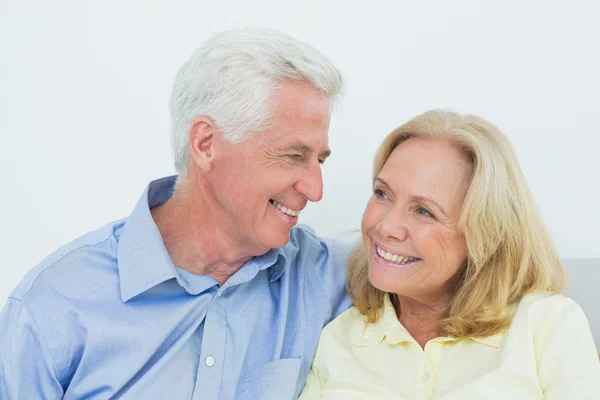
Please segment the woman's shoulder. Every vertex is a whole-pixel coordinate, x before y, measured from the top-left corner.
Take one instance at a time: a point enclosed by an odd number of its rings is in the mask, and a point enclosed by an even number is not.
[[[596,398],[592,393],[597,393],[600,366],[594,340],[587,317],[581,307],[573,300],[561,294],[541,293],[533,293],[524,297],[520,303],[510,328],[511,336],[521,350],[524,343],[530,343],[535,357],[535,364],[540,384],[545,393],[553,393],[552,398]],[[574,397],[579,391],[583,395]],[[516,346],[507,346],[509,350]]]
[[[364,315],[354,306],[352,306],[337,317],[323,328],[321,336],[321,342],[332,340],[338,343],[344,343],[350,341],[357,341],[360,336],[363,332],[366,324]]]
[[[365,322],[365,316],[360,312],[356,306],[353,306],[343,312],[331,322],[324,327],[323,332],[335,332],[340,330],[344,331],[350,328],[358,325],[363,326]]]
[[[525,323],[530,326],[533,330],[538,331],[558,323],[578,323],[585,322],[587,325],[587,320],[583,311],[579,305],[573,300],[561,294],[540,291],[528,294],[522,298],[518,305],[513,318],[513,324],[521,324]]]
[[[557,294],[545,291],[535,291],[537,292],[530,293],[524,296],[520,301],[518,305],[517,312],[526,312],[530,314],[545,314],[550,311],[557,311],[561,309],[565,309],[574,307],[578,307],[577,303],[573,300],[561,294]]]

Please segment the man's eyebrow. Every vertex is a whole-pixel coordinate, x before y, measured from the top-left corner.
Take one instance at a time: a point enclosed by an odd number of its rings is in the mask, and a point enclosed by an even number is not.
[[[304,143],[299,142],[295,142],[286,149],[291,150],[292,150],[300,152],[305,154],[314,152],[314,149]],[[331,155],[331,151],[330,149],[326,149],[319,154],[320,157],[326,158],[330,156]]]

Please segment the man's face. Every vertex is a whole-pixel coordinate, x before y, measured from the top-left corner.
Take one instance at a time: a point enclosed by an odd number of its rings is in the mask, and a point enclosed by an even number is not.
[[[289,241],[291,228],[297,223],[298,215],[309,201],[317,202],[322,198],[323,190],[321,164],[329,156],[328,133],[330,117],[330,105],[326,98],[307,85],[285,84],[274,98],[272,126],[266,130],[252,134],[249,139],[240,144],[232,144],[220,139],[216,144],[216,155],[212,170],[208,177],[217,205],[214,210],[222,215],[218,219],[224,223],[224,233],[233,239],[232,245],[243,246],[255,250],[259,254],[284,245]]]

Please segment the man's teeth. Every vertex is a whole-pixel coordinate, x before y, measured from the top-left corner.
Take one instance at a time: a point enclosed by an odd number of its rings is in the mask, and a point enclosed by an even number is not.
[[[290,216],[298,216],[300,212],[284,206],[274,200],[271,200],[271,203],[276,207],[283,213]]]
[[[403,265],[417,260],[419,259],[414,257],[408,256],[399,256],[399,255],[384,251],[378,247],[376,248],[378,255],[387,260],[394,263]]]

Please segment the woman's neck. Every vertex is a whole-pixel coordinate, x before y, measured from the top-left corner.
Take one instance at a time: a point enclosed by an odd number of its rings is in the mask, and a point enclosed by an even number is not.
[[[400,295],[396,295],[395,307],[398,319],[423,349],[427,342],[435,338],[443,335],[438,322],[446,315],[452,295],[445,295],[437,296],[425,299],[417,299]]]

